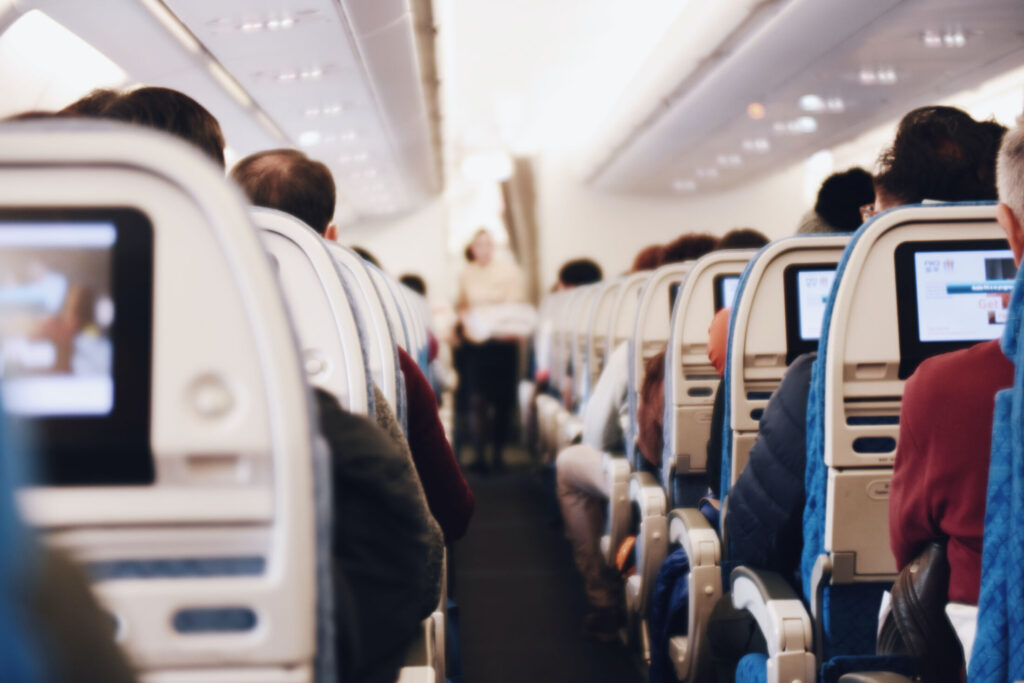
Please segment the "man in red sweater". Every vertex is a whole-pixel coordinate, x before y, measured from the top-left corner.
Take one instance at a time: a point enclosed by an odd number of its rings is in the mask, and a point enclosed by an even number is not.
[[[930,540],[948,538],[947,554],[950,566],[949,602],[978,604],[982,545],[995,393],[1013,384],[1014,366],[1002,352],[998,339],[932,358],[922,363],[906,384],[903,397],[897,453],[891,487],[889,520],[891,546],[900,569],[909,564]],[[1024,248],[1024,130],[1020,127],[1006,134],[998,157],[999,222],[1006,235],[1019,268]]]

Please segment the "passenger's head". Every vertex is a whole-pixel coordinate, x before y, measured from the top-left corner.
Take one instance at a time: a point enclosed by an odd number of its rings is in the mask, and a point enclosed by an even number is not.
[[[425,282],[421,276],[415,274],[407,273],[400,276],[399,281],[405,286],[423,296],[426,296],[427,291],[427,287]]]
[[[337,240],[337,227],[332,223],[336,202],[336,190],[332,175],[325,165],[309,158],[301,151],[290,149],[276,149],[249,155],[236,164],[229,174],[243,190],[254,205],[280,210],[298,218],[328,239]]]
[[[876,179],[877,194],[874,208],[879,211],[901,204],[916,203],[926,199],[946,201],[989,200],[996,198],[995,179],[995,152],[1000,126],[992,122],[979,123],[962,111],[953,107],[930,106],[913,110],[901,120],[892,146],[882,154]]]
[[[1022,120],[1017,127],[1007,133],[1003,139],[998,155],[997,176],[999,203],[997,214],[999,222],[1005,233],[1014,256],[1015,263],[1020,267],[1024,250],[1024,124]]]
[[[664,254],[664,245],[656,244],[646,246],[638,252],[635,257],[631,269],[632,273],[656,269],[661,265]]]
[[[558,289],[566,289],[598,282],[602,279],[603,274],[599,265],[591,259],[584,258],[567,261],[560,269],[558,275]]]
[[[225,141],[218,121],[211,113],[189,96],[172,89],[157,87],[144,87],[120,95],[103,108],[101,117],[142,125],[170,133],[190,142],[198,147],[221,167],[225,167],[224,153]]]
[[[468,247],[472,257],[471,261],[481,266],[486,266],[492,261],[494,252],[494,239],[486,229],[479,229]]]
[[[717,248],[719,240],[715,236],[705,233],[688,233],[665,245],[662,265],[698,259]]]
[[[751,228],[737,228],[728,232],[719,239],[716,249],[720,250],[727,249],[758,249],[766,245],[770,241],[763,233]]]
[[[871,174],[859,167],[854,167],[844,171],[830,175],[822,184],[819,190],[814,208],[815,212],[830,229],[829,232],[851,232],[857,229],[863,222],[861,207],[872,204],[875,199],[875,187]]]
[[[78,117],[103,117],[106,111],[120,96],[117,91],[110,89],[95,89],[75,102],[58,112],[61,116]]]
[[[813,209],[810,209],[802,215],[796,231],[797,234],[825,234],[833,232],[833,228]]]
[[[351,246],[350,248],[364,260],[382,270],[384,270],[377,258],[370,252],[366,249],[360,246]]]

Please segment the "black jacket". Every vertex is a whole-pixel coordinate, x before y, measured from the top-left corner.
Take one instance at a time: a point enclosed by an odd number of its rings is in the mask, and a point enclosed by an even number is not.
[[[758,435],[750,453],[747,465],[729,492],[725,520],[731,561],[763,569],[777,571],[789,580],[799,566],[802,544],[802,521],[805,498],[804,480],[806,457],[806,413],[812,366],[816,353],[808,353],[795,359],[785,374],[780,385],[770,398],[760,422]]]
[[[330,447],[334,504],[332,553],[334,563],[337,630],[342,642],[340,656],[346,681],[393,683],[412,639],[417,635],[420,622],[438,606],[443,545],[440,529],[430,514],[416,471],[408,454],[402,452],[386,434],[367,419],[345,412],[330,394],[316,390],[321,432]]]

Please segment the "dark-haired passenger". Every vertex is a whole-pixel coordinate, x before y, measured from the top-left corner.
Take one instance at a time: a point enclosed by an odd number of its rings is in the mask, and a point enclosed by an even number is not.
[[[860,226],[864,219],[863,211],[875,202],[875,188],[872,176],[865,170],[859,167],[854,167],[845,171],[833,174],[826,178],[819,189],[814,207],[805,214],[797,231],[797,234],[852,232]]]
[[[889,523],[891,545],[899,570],[914,560],[929,542],[946,539],[949,568],[948,598],[954,625],[974,610],[963,608],[978,604],[995,393],[1013,385],[1014,365],[1001,350],[999,338],[931,358],[923,362],[906,382],[901,406],[900,429],[890,494]],[[1017,268],[1024,253],[1024,127],[1020,126],[1005,134],[997,161],[998,221],[1006,235]],[[991,122],[982,122],[986,134],[993,136],[999,132]],[[971,180],[989,178],[987,162],[983,173],[976,174]],[[985,181],[981,190],[986,194],[991,189]]]

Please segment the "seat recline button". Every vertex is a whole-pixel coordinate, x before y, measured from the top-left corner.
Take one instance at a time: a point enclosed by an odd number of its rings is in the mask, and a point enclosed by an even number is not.
[[[196,379],[191,386],[189,392],[193,407],[199,415],[208,418],[216,418],[223,417],[234,408],[235,400],[233,395],[226,383],[219,375],[207,374]]]

